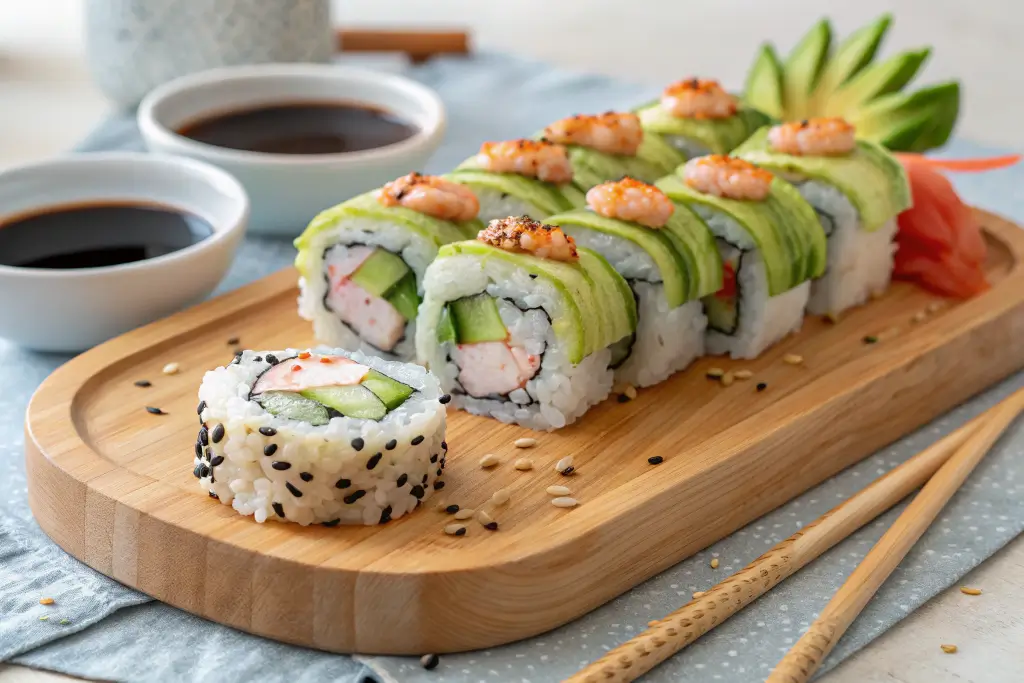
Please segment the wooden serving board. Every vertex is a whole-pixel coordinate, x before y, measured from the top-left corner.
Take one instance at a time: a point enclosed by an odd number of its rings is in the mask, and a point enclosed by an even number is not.
[[[947,304],[909,284],[898,283],[889,293],[834,324],[808,318],[803,331],[751,363],[709,358],[628,403],[607,400],[570,428],[544,435],[450,410],[447,485],[416,513],[383,526],[323,528],[254,521],[209,498],[192,476],[198,386],[205,371],[232,359],[227,339],[237,336],[248,349],[310,345],[310,328],[295,315],[295,275],[290,269],[94,348],[61,367],[39,387],[28,408],[26,448],[30,504],[40,525],[65,550],[99,571],[178,608],[269,638],[339,652],[414,654],[484,648],[538,634],[572,620],[730,533],[933,418],[1024,365],[1024,230],[993,215],[978,211],[988,236],[991,290],[969,301]],[[467,536],[455,537],[441,531],[453,518],[435,509],[440,501],[478,509],[503,486],[513,494],[508,505],[490,510],[501,528],[492,533],[470,519]],[[751,369],[755,377],[726,387],[704,376],[710,367]],[[581,503],[575,510],[552,507],[545,489],[551,484],[566,484]],[[569,454],[575,459],[576,474],[565,478],[554,471],[554,462]],[[503,462],[491,471],[477,465],[484,453],[496,453]],[[527,434],[538,438],[537,448],[519,451],[512,441]],[[534,459],[534,471],[516,471],[511,461],[524,456]],[[167,362],[181,363],[179,375],[160,374]],[[781,362],[788,352],[803,356],[800,366]],[[149,415],[146,405],[161,407],[168,415]],[[139,378],[153,381],[151,389],[132,386]],[[665,457],[660,466],[647,463],[654,455]],[[866,334],[880,337],[876,344],[864,344]]]

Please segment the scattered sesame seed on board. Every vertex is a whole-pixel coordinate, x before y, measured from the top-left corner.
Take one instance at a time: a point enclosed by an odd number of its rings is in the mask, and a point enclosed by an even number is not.
[[[712,558],[710,562],[710,567],[713,569],[717,569],[719,566],[719,559],[717,558]]]
[[[911,321],[918,323],[923,322],[927,319],[928,315],[927,311],[922,310],[915,313]]]
[[[656,465],[660,464],[664,461],[664,457],[659,455],[655,455],[657,456],[652,456],[648,458],[648,463],[652,465]]]
[[[706,592],[702,591],[697,591],[693,593],[692,598],[694,599],[698,599],[704,596]]]
[[[475,514],[475,510],[471,508],[463,508],[454,513],[454,518],[457,520],[464,520],[472,518]]]
[[[616,399],[617,402],[621,404],[627,403],[631,400],[627,395],[623,394],[619,394]]]
[[[162,373],[166,375],[172,375],[177,374],[180,370],[180,364],[176,362],[172,362],[166,364],[162,369]]]
[[[521,471],[527,471],[533,469],[533,461],[527,458],[520,458],[515,461],[514,466],[515,469]]]
[[[706,377],[710,379],[719,379],[726,373],[723,369],[716,367],[711,367],[706,373]]]
[[[799,365],[803,363],[803,357],[797,354],[789,353],[784,355],[782,360],[787,364],[794,365]]]
[[[480,459],[479,464],[481,468],[490,468],[496,466],[500,463],[500,459],[496,455],[488,453],[486,454]]]
[[[928,305],[926,309],[929,313],[933,313],[937,312],[946,306],[946,303],[942,301],[934,301]]]
[[[523,437],[515,440],[514,445],[518,448],[531,448],[537,445],[536,439],[529,437]]]
[[[631,400],[635,399],[637,396],[637,389],[632,385],[626,385],[623,393]]]
[[[565,496],[562,496],[551,499],[551,504],[560,508],[571,508],[578,505],[578,501],[571,497]]]
[[[152,386],[152,382],[142,379],[144,380],[138,380],[134,382],[134,386],[142,388],[147,388]]]
[[[877,343],[879,340],[877,336],[873,335],[867,335],[862,338],[863,343],[869,345]]]
[[[466,529],[465,525],[456,523],[445,525],[444,529],[444,533],[448,535],[459,536],[466,534]]]
[[[943,644],[939,646],[943,652],[947,654],[954,654],[959,650],[955,644]]]
[[[485,510],[482,509],[477,511],[475,517],[478,522],[482,525],[486,527],[490,523],[494,521],[493,517]]]
[[[720,380],[721,385],[725,387],[732,386],[734,379],[734,375],[732,371],[724,373]]]
[[[977,596],[982,595],[982,590],[977,588],[962,586],[959,590],[964,594],[972,596]]]
[[[230,346],[234,346],[238,345],[240,340],[239,337],[235,336],[236,337],[232,337],[227,340],[226,344]]]
[[[492,504],[499,506],[507,504],[510,499],[510,492],[506,489],[499,489],[493,493],[490,500]]]
[[[39,604],[44,605],[51,605],[55,602],[53,598],[48,597],[44,597],[39,600]]]
[[[459,512],[460,506],[456,504],[449,504],[443,507],[443,511],[449,514],[455,514]]]
[[[763,382],[761,382],[756,385],[756,389],[758,392],[762,392],[767,389],[767,383]]]
[[[742,370],[737,370],[732,373],[735,378],[740,380],[744,380],[749,379],[753,377],[753,372],[745,369],[740,369]]]
[[[559,485],[554,485],[547,487],[546,492],[550,495],[558,497],[561,496],[568,496],[571,494],[571,490],[568,487]]]
[[[558,461],[555,466],[555,470],[560,473],[563,473],[573,467],[573,456],[565,456]]]
[[[144,408],[147,412],[153,415],[165,415],[166,413],[161,409],[157,407],[147,406]]]

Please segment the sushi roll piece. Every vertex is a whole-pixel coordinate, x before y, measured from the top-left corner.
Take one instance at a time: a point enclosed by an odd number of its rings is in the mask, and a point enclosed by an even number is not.
[[[484,222],[505,217],[523,215],[541,221],[550,215],[582,206],[585,202],[584,194],[573,182],[573,170],[566,147],[542,140],[520,139],[498,142],[485,142],[478,153],[461,164],[446,177],[470,187],[480,202],[479,219]]]
[[[647,182],[653,182],[671,171],[686,159],[683,155],[657,135],[646,135],[636,114],[621,112],[608,112],[598,115],[578,115],[559,120],[546,127],[538,137],[567,148],[573,171],[574,184],[584,192],[596,185],[628,176]]]
[[[612,346],[635,334],[637,306],[625,280],[598,253],[577,246],[561,229],[522,217],[494,220],[473,240],[444,245],[424,276],[424,297],[418,320],[417,347],[419,361],[439,377],[442,389],[452,395],[454,406],[472,413],[538,430],[553,430],[570,424],[609,394],[613,383]]]
[[[637,113],[645,131],[653,136],[658,136],[683,154],[687,159],[712,154],[727,154],[760,128],[770,122],[769,117],[757,110],[745,105],[737,98],[723,89],[717,80],[691,78],[676,82],[665,88],[659,100],[638,108]]]
[[[479,204],[469,187],[440,178],[412,173],[369,193],[363,194],[319,213],[295,242],[298,252],[295,263],[300,275],[299,314],[313,323],[315,337],[322,343],[352,351],[358,350],[392,360],[411,361],[415,355],[415,320],[422,290],[422,275],[442,244],[474,236],[482,226],[476,219]]]
[[[719,291],[703,300],[708,319],[707,350],[710,354],[728,354],[735,358],[753,358],[787,335],[800,329],[810,290],[810,279],[820,276],[825,267],[826,237],[814,211],[793,186],[769,172],[740,159],[713,155],[690,160],[675,174],[659,181],[656,185],[675,201],[688,206],[704,220],[715,237],[723,263],[723,285]]]
[[[383,360],[356,352],[321,347],[307,350],[243,351],[231,364],[207,372],[200,387],[198,412],[201,425],[195,446],[194,475],[210,496],[261,523],[270,520],[302,524],[381,524],[410,512],[444,484],[440,479],[445,465],[446,396],[441,394],[438,380],[418,365]]]
[[[627,282],[637,302],[638,320],[635,334],[613,349],[612,364],[617,382],[643,387],[658,383],[686,367],[704,352],[704,338],[707,322],[700,298],[720,291],[722,284],[722,265],[714,238],[704,222],[686,206],[677,206],[657,187],[629,178],[596,186],[587,193],[588,208],[555,215],[547,219],[550,224],[559,226],[580,245],[603,255]]]
[[[811,313],[833,317],[886,291],[890,283],[893,267],[898,215],[911,206],[911,193],[904,168],[894,156],[876,143],[856,139],[854,127],[841,118],[819,118],[762,128],[736,150],[735,154],[790,181],[815,210],[828,240],[827,266],[823,275],[812,283],[808,309]]]

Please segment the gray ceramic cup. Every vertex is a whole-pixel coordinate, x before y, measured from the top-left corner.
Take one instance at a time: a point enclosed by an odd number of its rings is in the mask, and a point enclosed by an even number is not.
[[[89,65],[97,85],[115,103],[126,108],[135,106],[147,92],[159,85],[180,76],[216,67],[277,62],[328,62],[336,49],[336,38],[330,19],[330,0],[85,0],[86,42]]]

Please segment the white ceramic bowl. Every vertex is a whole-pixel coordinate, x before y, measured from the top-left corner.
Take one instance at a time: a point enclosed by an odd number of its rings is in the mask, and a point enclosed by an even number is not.
[[[245,230],[249,209],[247,194],[237,180],[218,168],[190,159],[134,153],[101,153],[72,155],[0,172],[0,222],[41,209],[100,201],[140,201],[180,209],[208,222],[214,234],[184,249],[142,261],[104,267],[62,270],[0,266],[0,336],[31,349],[68,352],[86,349],[119,334],[169,314],[208,295],[224,277]]]
[[[270,64],[216,69],[182,77],[158,87],[144,98],[138,109],[138,126],[150,150],[199,158],[227,170],[243,183],[252,201],[250,232],[296,237],[319,211],[422,167],[441,142],[445,131],[445,110],[435,92],[405,77],[334,65],[298,64]],[[382,108],[415,125],[419,131],[410,138],[392,145],[357,152],[315,155],[271,154],[227,149],[191,140],[177,133],[183,126],[210,115],[272,104],[333,101],[362,103]]]

